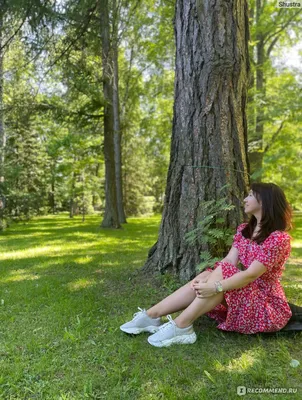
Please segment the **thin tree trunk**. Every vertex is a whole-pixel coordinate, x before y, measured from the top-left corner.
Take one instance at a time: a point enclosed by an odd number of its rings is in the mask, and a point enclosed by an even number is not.
[[[85,173],[83,170],[82,177],[82,222],[85,222],[85,215],[86,211],[85,206]]]
[[[102,44],[103,83],[103,89],[105,102],[104,111],[104,146],[105,168],[105,191],[106,197],[104,218],[100,227],[109,228],[121,228],[119,221],[117,204],[116,181],[114,145],[113,112],[113,67],[111,50],[110,45],[110,38],[109,15],[108,0],[102,0],[100,3],[100,20]]]
[[[74,216],[74,204],[75,188],[75,178],[76,180],[75,172],[73,172],[72,179],[71,197],[70,200],[70,218],[73,218]]]
[[[4,183],[5,179],[4,172],[5,155],[6,139],[6,134],[4,124],[4,119],[3,88],[4,81],[3,76],[3,66],[4,50],[2,49],[3,29],[3,17],[2,10],[0,10],[0,198],[2,204],[0,208],[0,230],[3,230],[5,228],[4,211],[3,209],[5,205],[4,200]],[[0,6],[2,9],[2,1],[0,1]]]
[[[55,202],[55,165],[53,165],[52,177],[51,184],[51,199],[50,197],[51,202],[51,206],[53,215],[54,215],[56,211]]]
[[[219,189],[227,183],[231,186],[224,190],[224,195],[237,207],[226,216],[225,225],[233,228],[243,220],[242,200],[249,183],[247,159],[247,135],[246,106],[249,65],[248,44],[249,35],[247,2],[243,0],[217,1],[177,0],[175,21],[176,51],[175,97],[170,162],[168,173],[164,207],[158,240],[150,250],[144,267],[144,271],[171,271],[186,281],[196,273],[195,269],[202,247],[199,243],[189,247],[184,238],[185,233],[194,228],[201,215],[200,203],[205,200],[220,198]]]
[[[255,90],[255,84],[256,84],[254,67],[255,65],[255,61],[254,47],[251,46],[250,51],[250,60],[252,65],[250,75],[248,90],[248,108],[249,106],[248,114],[248,134],[249,152],[250,156],[250,148],[253,148],[253,144],[255,135],[256,117]],[[249,17],[253,24],[255,24],[254,18],[255,12],[255,7],[250,7]]]
[[[258,102],[255,106],[256,118],[255,131],[255,135],[253,135],[253,140],[254,144],[253,149],[249,154],[249,158],[251,170],[252,175],[256,171],[255,180],[260,181],[262,176],[263,156],[263,144],[264,124],[264,120],[263,101],[265,101],[264,71],[263,71],[265,59],[264,39],[263,35],[260,31],[257,36],[257,41],[256,50],[257,54],[256,65],[256,86]],[[258,24],[261,16],[263,4],[262,5],[262,0],[256,0],[256,24]]]
[[[94,209],[96,206],[97,201],[97,197],[94,193],[92,197],[92,203]],[[96,166],[95,175],[97,178],[99,175],[99,171],[100,165],[99,162]]]
[[[123,197],[122,174],[122,160],[121,141],[120,118],[119,95],[119,84],[118,61],[118,15],[116,3],[116,0],[112,0],[114,17],[113,20],[113,41],[112,39],[113,55],[113,103],[114,125],[114,135],[115,157],[117,200],[118,213],[119,219],[119,223],[127,223],[124,210]]]

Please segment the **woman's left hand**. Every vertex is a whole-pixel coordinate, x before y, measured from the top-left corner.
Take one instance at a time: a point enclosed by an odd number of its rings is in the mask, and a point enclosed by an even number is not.
[[[193,289],[195,290],[197,298],[203,298],[210,297],[216,294],[217,294],[214,282],[204,283],[200,282],[196,283],[194,281],[193,285]]]

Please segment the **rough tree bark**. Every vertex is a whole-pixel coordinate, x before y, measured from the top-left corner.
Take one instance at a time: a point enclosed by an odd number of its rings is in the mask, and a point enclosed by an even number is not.
[[[76,175],[74,171],[72,174],[71,192],[70,205],[70,213],[69,217],[72,218],[74,217],[75,209],[75,189]],[[74,160],[75,161],[76,161],[75,157]]]
[[[263,159],[263,144],[264,122],[264,113],[262,105],[256,107],[256,116],[255,137],[253,137],[253,141],[256,141],[257,146],[253,151],[249,152],[249,158],[251,173],[257,171],[257,176],[256,180],[261,182]],[[263,33],[259,32],[257,36],[257,41],[256,50],[257,54],[256,63],[256,87],[257,91],[261,96],[260,98],[261,102],[265,100],[265,89],[264,70],[263,72],[265,57],[264,41],[265,37]],[[262,11],[262,0],[256,0],[256,24],[259,23],[260,18]]]
[[[52,212],[53,216],[56,212],[56,205],[55,190],[55,186],[56,182],[55,177],[55,171],[56,165],[55,161],[52,165],[51,180],[51,190],[49,194],[49,202]]]
[[[117,201],[119,223],[127,223],[126,218],[124,210],[123,193],[122,176],[122,162],[121,139],[120,118],[119,95],[119,77],[118,54],[118,21],[119,17],[118,8],[115,0],[112,1],[113,17],[113,24],[112,43],[113,65],[113,104],[114,126],[114,136],[115,158],[116,179]]]
[[[0,230],[3,230],[5,227],[4,214],[3,210],[4,204],[3,196],[4,192],[4,183],[5,179],[4,172],[5,152],[6,142],[6,134],[4,126],[3,97],[3,86],[4,82],[3,75],[3,67],[4,49],[2,48],[3,30],[3,3],[4,2],[0,1],[0,199],[1,203],[0,210]]]
[[[3,32],[2,34],[3,26],[3,17],[1,11],[0,12],[0,182],[1,186],[4,181],[4,158],[5,136],[4,123],[3,108],[4,110],[3,103],[3,82],[4,84],[3,75],[3,65],[4,49],[2,49],[2,40]],[[1,6],[1,1],[0,4]]]
[[[120,228],[117,204],[116,181],[115,165],[114,142],[113,113],[113,70],[112,57],[110,45],[110,36],[109,15],[108,0],[100,0],[100,20],[102,47],[103,80],[103,88],[105,104],[104,109],[104,147],[105,169],[105,192],[106,196],[105,203],[105,212],[101,227],[106,228]]]
[[[177,0],[175,20],[176,50],[176,66],[174,112],[170,160],[163,213],[158,240],[150,250],[144,267],[144,271],[169,271],[177,275],[184,281],[195,275],[195,268],[199,261],[200,243],[189,247],[184,238],[185,233],[195,227],[201,212],[199,205],[204,200],[217,199],[219,189],[229,182],[230,187],[225,190],[225,195],[237,208],[226,216],[226,225],[234,227],[242,221],[242,201],[249,182],[247,155],[247,136],[246,103],[249,67],[248,40],[249,36],[247,3],[243,0],[218,1],[204,0]]]

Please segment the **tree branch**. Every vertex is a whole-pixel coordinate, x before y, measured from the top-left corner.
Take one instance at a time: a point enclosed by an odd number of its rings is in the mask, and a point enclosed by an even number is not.
[[[295,17],[301,13],[301,10],[299,10],[283,25],[282,25],[280,29],[270,35],[264,40],[264,44],[268,44],[266,43],[272,38],[277,35],[285,29],[286,29],[291,22],[295,20]]]
[[[71,111],[67,109],[61,107],[57,107],[51,104],[45,103],[40,103],[39,105],[38,103],[36,109],[51,110],[60,112],[65,115],[73,115],[86,117],[94,119],[99,119],[103,117],[103,114],[89,114],[79,110],[80,111]]]
[[[53,111],[58,112],[61,114],[65,116],[71,116],[71,115],[87,117],[92,119],[96,119],[97,120],[103,117],[103,114],[90,114],[80,110],[78,111],[71,111],[62,107],[60,107],[47,103],[31,103],[32,108],[31,111],[34,110]],[[2,111],[11,111],[15,109],[26,108],[28,109],[28,105],[13,105],[11,106],[7,106],[2,108]]]
[[[129,12],[128,19],[125,23],[125,21],[121,21],[120,28],[120,33],[117,38],[117,43],[121,43],[120,42],[124,34],[124,32],[128,26],[131,18],[132,18],[132,16],[139,5],[141,1],[142,0],[137,0],[133,7],[131,8]],[[124,22],[124,26],[123,24]]]
[[[279,39],[281,35],[276,36],[275,38],[270,45],[266,53],[266,56],[269,57],[272,50],[274,46],[277,42]]]
[[[27,11],[24,18],[21,23],[17,29],[13,34],[0,48],[0,52],[5,49],[5,48],[14,38],[19,32],[22,28],[26,20],[29,15],[32,8],[32,5]]]
[[[5,70],[3,71],[3,75],[7,74],[8,73],[13,73],[20,70],[24,69],[33,62],[37,60],[42,53],[47,49],[47,46],[55,35],[56,34],[52,34],[49,39],[45,42],[45,46],[41,49],[31,58],[25,63],[23,65],[10,69]],[[24,58],[27,59],[27,58],[31,53],[30,51],[26,53]]]
[[[267,144],[264,150],[264,153],[266,153],[270,148],[281,131],[285,122],[287,121],[285,120],[283,120],[280,125],[276,132],[273,135],[271,139],[270,143]]]
[[[78,40],[80,38],[84,35],[87,30],[89,26],[89,24],[93,16],[94,11],[96,10],[97,4],[88,11],[90,11],[90,15],[89,13],[86,23],[83,26],[79,33],[75,38],[75,39],[71,41],[71,42],[61,53],[54,61],[55,62],[51,63],[49,68],[46,72],[44,76],[46,76],[50,71],[53,66],[67,53]]]

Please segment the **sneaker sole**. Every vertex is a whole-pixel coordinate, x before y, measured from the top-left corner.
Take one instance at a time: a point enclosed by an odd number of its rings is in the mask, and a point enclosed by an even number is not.
[[[156,327],[152,326],[147,326],[149,327],[139,328],[124,328],[120,327],[120,330],[126,333],[131,334],[135,334],[133,335],[139,334],[145,332],[152,333],[156,333],[158,330],[160,326]]]
[[[152,346],[159,347],[168,347],[173,344],[193,344],[196,342],[197,338],[196,334],[194,333],[193,333],[189,335],[184,335],[172,338],[172,339],[165,340],[158,342],[152,342],[152,340],[149,340],[151,338],[148,338],[148,341]]]

